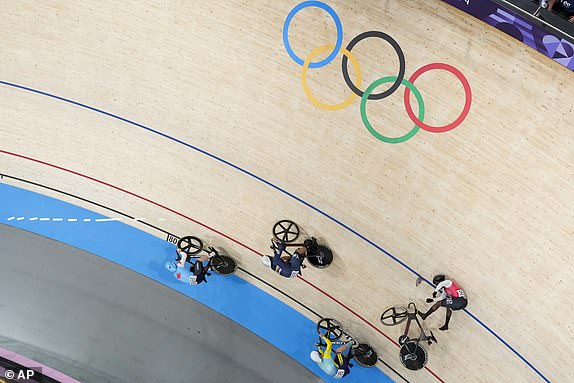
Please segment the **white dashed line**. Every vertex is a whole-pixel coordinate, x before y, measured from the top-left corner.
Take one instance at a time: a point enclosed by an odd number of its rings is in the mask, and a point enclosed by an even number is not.
[[[104,222],[123,221],[124,219],[123,217],[109,218],[99,218],[95,219],[87,218],[73,218],[51,217],[53,218],[45,217],[28,217],[28,221],[46,221],[61,222],[65,221],[70,222]],[[10,217],[6,218],[6,221],[11,221],[15,220],[20,221],[27,219],[23,216],[18,217],[14,216]],[[133,220],[137,222],[141,222],[148,221],[148,219],[142,217],[140,218],[133,218]],[[162,222],[168,220],[165,218],[158,218],[157,220]]]
[[[95,219],[95,222],[103,222],[120,221],[124,219],[120,218],[105,218],[103,219]]]

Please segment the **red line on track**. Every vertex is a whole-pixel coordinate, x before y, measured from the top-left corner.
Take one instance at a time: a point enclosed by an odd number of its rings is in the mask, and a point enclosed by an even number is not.
[[[130,195],[159,207],[199,225],[221,236],[262,257],[263,254],[243,243],[226,234],[211,227],[184,214],[159,203],[122,188],[106,182],[78,172],[63,167],[30,157],[0,149],[0,153],[20,158],[60,170],[89,180],[109,187]],[[366,319],[346,305],[309,281],[299,276],[299,279],[303,281],[335,302],[382,335],[399,348],[399,344]],[[437,374],[427,367],[424,368],[439,381],[445,383]]]

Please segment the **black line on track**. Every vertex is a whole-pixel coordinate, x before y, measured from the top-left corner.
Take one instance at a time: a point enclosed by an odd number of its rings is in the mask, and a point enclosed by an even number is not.
[[[50,190],[91,204],[110,211],[133,220],[168,235],[178,239],[179,237],[164,229],[144,221],[135,220],[135,217],[115,209],[88,199],[68,192],[45,185],[36,182],[13,176],[2,173],[0,173],[0,179],[5,178],[15,180],[32,185]],[[237,268],[272,289],[291,300],[319,318],[323,318],[323,316],[303,303],[261,278],[241,267]],[[407,383],[411,383],[391,366],[378,356],[379,361],[401,378]]]

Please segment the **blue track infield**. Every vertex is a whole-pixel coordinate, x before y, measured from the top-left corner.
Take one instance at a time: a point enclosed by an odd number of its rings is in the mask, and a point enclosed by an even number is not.
[[[166,260],[174,256],[174,245],[145,232],[118,221],[96,222],[94,220],[108,218],[92,211],[37,193],[0,183],[0,223],[26,230],[76,247],[121,265],[170,287],[214,309],[264,339],[296,360],[326,382],[341,381],[325,377],[321,370],[308,357],[317,338],[314,322],[282,302],[257,287],[234,275],[228,276],[220,276],[213,274],[206,283],[196,286],[190,286],[176,280],[163,266]],[[366,369],[355,364],[351,374],[343,380],[347,382],[389,383],[393,381],[377,368]],[[291,330],[290,336],[283,336],[284,331],[276,331],[277,326],[285,329],[286,325]],[[62,218],[62,221],[40,221],[40,218]],[[77,218],[77,222],[67,222],[69,218]],[[37,217],[38,220],[29,221],[31,217]],[[84,218],[92,221],[83,222]],[[26,218],[18,220],[18,216]]]

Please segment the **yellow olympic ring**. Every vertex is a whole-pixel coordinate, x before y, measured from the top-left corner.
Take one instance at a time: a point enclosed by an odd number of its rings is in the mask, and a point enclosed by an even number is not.
[[[314,57],[325,51],[333,50],[335,48],[335,44],[328,44],[315,49],[310,54],[305,61],[302,68],[302,87],[307,97],[311,102],[311,103],[319,108],[333,111],[342,109],[351,104],[355,99],[358,96],[354,93],[344,101],[338,104],[332,105],[324,103],[317,99],[311,92],[307,83],[307,72],[310,64]],[[356,82],[359,88],[362,81],[362,77],[359,62],[347,49],[342,48],[341,51],[351,62],[356,72]]]

